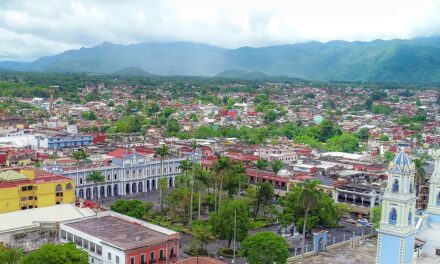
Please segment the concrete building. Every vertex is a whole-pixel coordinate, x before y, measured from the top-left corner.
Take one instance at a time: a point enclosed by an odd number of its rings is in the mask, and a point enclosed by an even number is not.
[[[96,214],[92,209],[77,207],[73,204],[61,204],[57,205],[7,213],[0,214],[0,244],[6,246],[17,247],[26,252],[38,249],[42,245],[49,242],[58,243],[59,223],[65,221],[79,219],[96,215]]]
[[[10,212],[54,205],[64,203],[74,203],[76,199],[75,194],[75,182],[69,178],[39,170],[31,169],[19,169],[15,170],[8,170],[0,173],[0,213]]]
[[[54,172],[70,178],[76,182],[77,188],[76,192],[78,198],[83,198],[88,199],[115,196],[123,196],[128,194],[141,193],[147,192],[151,190],[158,189],[158,181],[161,176],[167,179],[169,188],[175,185],[175,179],[180,173],[180,165],[184,158],[176,157],[172,157],[166,158],[163,162],[163,175],[161,172],[161,163],[159,158],[153,158],[151,155],[134,152],[132,153],[122,149],[117,155],[106,164],[93,164],[81,166],[69,167],[64,167],[60,165],[54,165],[42,167],[47,171]],[[92,182],[86,182],[86,177],[94,171],[99,171],[105,178],[105,182],[95,187]]]
[[[68,134],[50,135],[40,134],[35,136],[35,143],[37,148],[53,149],[72,148],[78,148],[86,146],[92,144],[92,139],[93,139],[91,135],[83,134]]]
[[[72,242],[89,254],[89,263],[100,264],[138,264],[171,263],[176,261],[179,253],[179,233],[175,232],[171,230],[126,216],[110,211],[99,213],[94,217],[78,220],[68,221],[60,224],[60,242]]]

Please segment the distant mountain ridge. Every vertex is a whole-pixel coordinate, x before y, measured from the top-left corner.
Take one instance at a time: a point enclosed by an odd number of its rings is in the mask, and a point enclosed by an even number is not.
[[[283,76],[314,80],[422,83],[423,84],[440,84],[440,37],[435,37],[406,40],[378,40],[367,42],[330,41],[325,43],[313,42],[257,48],[245,47],[234,49],[226,49],[209,45],[187,42],[155,43],[144,43],[128,45],[119,45],[106,42],[95,47],[68,51],[52,56],[43,57],[32,62],[26,63],[8,61],[0,62],[0,69],[23,71],[112,73],[128,68],[141,74],[140,70],[153,74],[167,75],[214,76],[230,78],[232,73],[233,78],[258,79],[268,76]]]

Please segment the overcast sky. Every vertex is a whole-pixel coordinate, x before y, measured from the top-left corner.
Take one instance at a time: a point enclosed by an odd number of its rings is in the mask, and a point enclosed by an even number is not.
[[[266,46],[276,44],[288,44],[313,40],[326,41],[335,39],[352,40],[364,40],[401,38],[440,35],[440,0],[300,0],[135,0],[131,1],[107,0],[15,0],[0,0],[0,60],[30,60],[41,56],[54,54],[70,49],[95,46],[105,41],[123,44],[146,42],[189,41],[205,43],[230,48],[245,46]]]

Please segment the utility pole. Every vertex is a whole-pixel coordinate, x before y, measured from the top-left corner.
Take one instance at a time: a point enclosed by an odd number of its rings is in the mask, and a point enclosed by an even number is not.
[[[232,262],[233,264],[235,263],[236,247],[236,208],[234,211],[234,233],[233,248],[233,257]]]

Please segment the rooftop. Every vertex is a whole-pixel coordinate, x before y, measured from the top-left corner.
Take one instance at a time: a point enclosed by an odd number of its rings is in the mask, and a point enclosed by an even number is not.
[[[10,179],[3,181],[0,177],[0,188],[10,188],[25,185],[40,184],[50,182],[60,182],[71,181],[69,178],[41,170],[25,169],[30,173],[35,173],[35,179],[31,179],[23,173],[20,173],[16,170],[6,170],[0,173],[6,179]]]
[[[158,226],[135,220],[129,220],[132,218],[124,217],[126,218],[109,214],[87,219],[65,224],[68,226],[90,235],[98,238],[109,244],[116,246],[125,250],[135,249],[152,245],[166,241],[170,235],[175,235],[175,238],[177,238],[178,233],[169,230]]]

